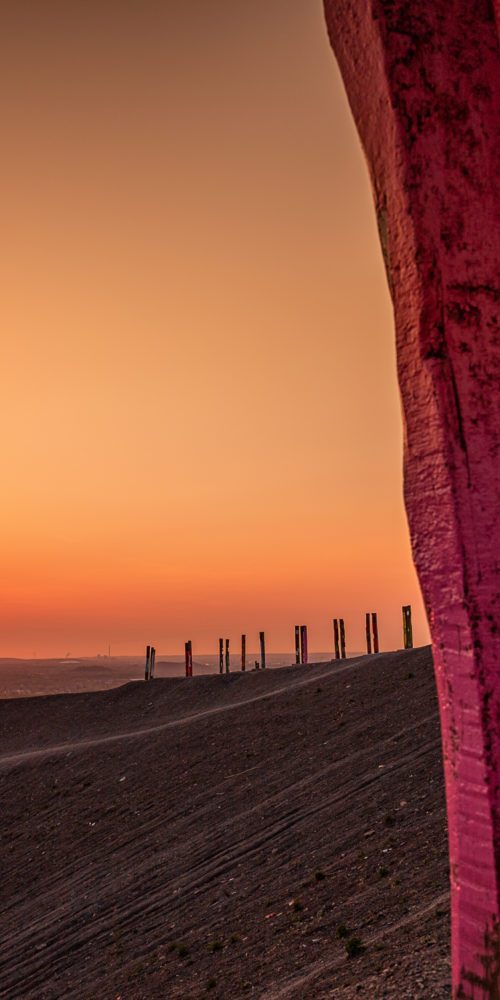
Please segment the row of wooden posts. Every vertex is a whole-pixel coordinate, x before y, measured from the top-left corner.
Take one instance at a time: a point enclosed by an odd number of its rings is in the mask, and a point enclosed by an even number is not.
[[[376,612],[366,612],[366,645],[368,654],[377,654],[379,650],[378,621]],[[308,641],[306,625],[295,625],[295,664],[308,664]],[[345,624],[343,618],[333,618],[333,631],[335,658],[340,659],[346,658],[346,645]],[[413,648],[411,605],[402,606],[404,649]],[[219,638],[219,674],[230,673],[230,639]],[[156,651],[154,647],[147,645],[146,650],[145,680],[154,679]],[[266,669],[265,634],[262,630],[259,634],[260,654],[260,661],[254,661],[254,670]],[[185,642],[185,663],[186,677],[193,677],[192,641]],[[241,671],[246,672],[246,634],[241,635]]]

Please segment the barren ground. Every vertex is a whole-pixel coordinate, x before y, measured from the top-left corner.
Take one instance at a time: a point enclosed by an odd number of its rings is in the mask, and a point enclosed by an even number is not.
[[[193,998],[300,1000],[395,997],[428,1000],[449,997],[449,930],[446,832],[438,720],[429,649],[254,673],[138,681],[108,691],[0,701],[1,888],[0,913],[0,997],[12,1000],[187,1000]]]

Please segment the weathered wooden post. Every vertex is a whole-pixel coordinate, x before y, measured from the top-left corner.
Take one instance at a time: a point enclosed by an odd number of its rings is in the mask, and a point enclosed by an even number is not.
[[[339,623],[337,618],[333,618],[333,622],[334,638],[335,658],[338,659],[340,658],[339,631]]]
[[[412,620],[412,616],[411,607],[410,604],[407,608],[407,628],[408,648],[413,648],[413,641]]]
[[[155,647],[151,647],[150,656],[150,664],[149,675],[150,679],[154,678],[155,669],[155,665],[156,651]]]
[[[308,654],[307,631],[307,625],[301,625],[300,628],[301,660],[302,664],[308,664]]]
[[[246,635],[242,633],[241,640],[241,668],[242,672],[246,672]]]
[[[366,636],[367,654],[371,654],[372,650],[371,637],[370,614],[371,613],[367,612],[365,618],[366,624],[365,628],[366,632]]]
[[[373,652],[378,655],[379,652],[379,639],[378,634],[377,613],[372,612],[371,618],[372,618],[373,645]]]
[[[145,675],[145,681],[149,681],[149,677],[150,655],[150,647],[148,644],[146,647]]]
[[[192,677],[192,642],[188,640],[185,644],[185,651],[186,673],[186,677]]]
[[[345,628],[344,619],[340,618],[339,622],[340,636],[341,658],[346,658],[346,651],[345,632]]]
[[[411,606],[402,606],[403,620],[404,649],[409,649],[413,648],[412,624],[411,617]]]
[[[266,662],[265,639],[265,634],[262,630],[259,634],[260,644],[261,665],[261,669],[266,669]]]
[[[225,650],[225,669],[226,673],[230,673],[230,660],[229,643],[230,641],[227,637],[226,641]]]
[[[296,664],[300,664],[301,660],[300,643],[300,626],[295,624],[295,660]]]
[[[219,638],[219,673],[223,675],[224,661],[224,642],[223,638]]]

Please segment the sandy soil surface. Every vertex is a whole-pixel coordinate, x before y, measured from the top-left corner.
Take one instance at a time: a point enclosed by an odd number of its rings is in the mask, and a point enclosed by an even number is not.
[[[429,999],[450,997],[447,851],[439,729],[430,650],[422,650],[254,673],[134,682],[103,692],[0,701],[1,886],[0,917],[0,997],[12,1000],[186,1000],[190,998],[297,1000],[400,997]]]

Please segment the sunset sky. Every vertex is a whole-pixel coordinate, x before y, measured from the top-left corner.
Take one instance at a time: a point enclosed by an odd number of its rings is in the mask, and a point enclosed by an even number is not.
[[[4,460],[2,478],[0,656],[52,655],[138,652],[149,641],[162,653],[182,653],[185,639],[193,639],[193,652],[216,652],[218,636],[248,634],[248,649],[257,649],[258,629],[265,629],[269,651],[292,649],[294,623],[308,623],[310,650],[331,649],[331,617],[344,615],[350,649],[364,647],[364,611],[378,610],[382,649],[402,646],[401,604],[413,604],[415,643],[425,643],[429,635],[411,557],[402,497],[402,429],[396,377],[392,317],[365,166],[324,24],[321,0],[19,0],[1,7],[2,218],[1,391]]]

